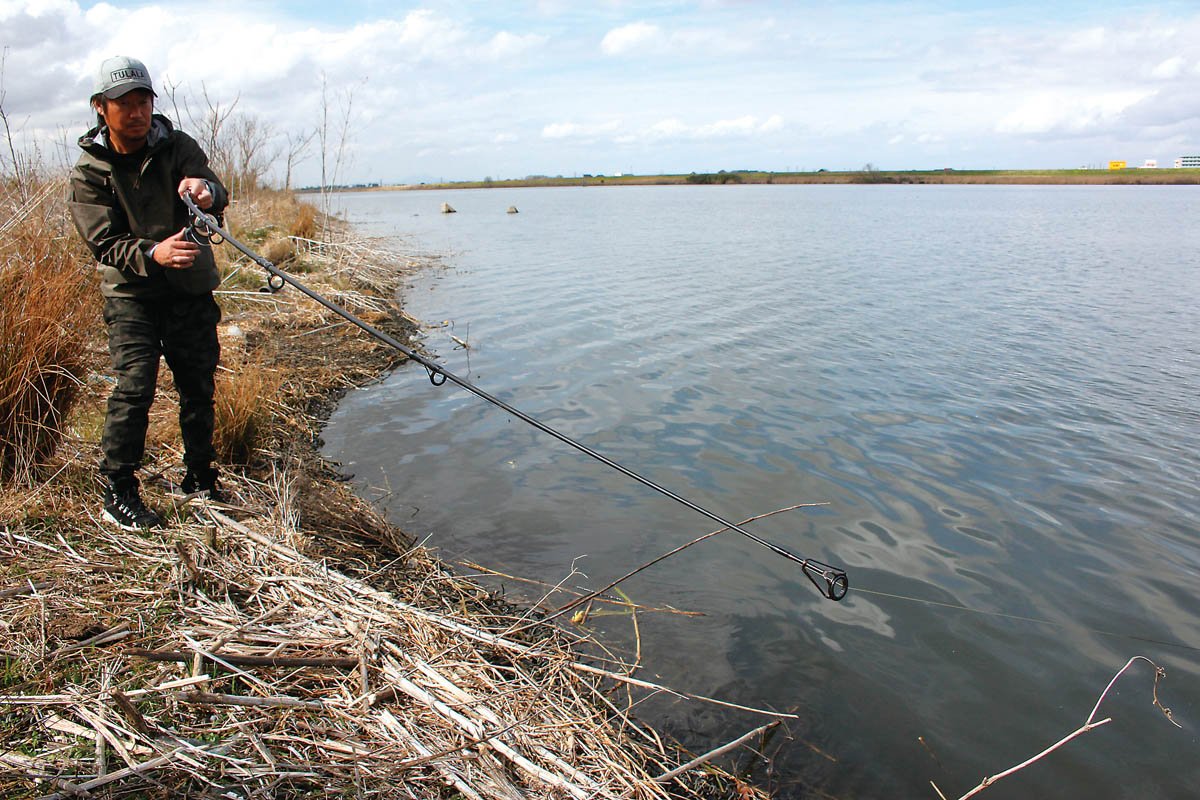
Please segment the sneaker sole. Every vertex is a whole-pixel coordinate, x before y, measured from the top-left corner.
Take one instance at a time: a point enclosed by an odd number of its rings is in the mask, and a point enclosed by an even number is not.
[[[202,499],[218,505],[233,508],[238,507],[229,503],[227,498],[223,497],[219,498],[213,498],[209,490],[198,490],[190,493],[172,494],[173,497],[181,498],[183,502],[188,502],[195,499]]]
[[[152,529],[156,527],[161,527],[161,523],[157,526],[146,526],[128,525],[121,522],[116,518],[106,509],[104,509],[101,516],[106,521],[114,525],[123,530],[134,532],[148,530]]]

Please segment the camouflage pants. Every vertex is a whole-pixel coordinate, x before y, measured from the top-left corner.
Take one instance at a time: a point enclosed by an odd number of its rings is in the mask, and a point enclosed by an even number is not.
[[[216,458],[212,443],[214,376],[220,353],[216,329],[222,313],[210,293],[159,298],[105,298],[104,317],[109,336],[109,349],[117,383],[108,401],[101,446],[101,472],[112,484],[130,482],[144,455],[149,410],[155,394],[160,358],[164,357],[171,371],[180,401],[179,421],[187,466],[202,471]]]

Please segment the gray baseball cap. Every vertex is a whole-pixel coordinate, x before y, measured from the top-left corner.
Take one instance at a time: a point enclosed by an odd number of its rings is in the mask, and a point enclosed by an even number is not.
[[[94,81],[93,97],[102,94],[109,99],[115,99],[135,89],[145,89],[154,94],[149,72],[141,61],[127,56],[116,56],[104,60],[97,71]]]

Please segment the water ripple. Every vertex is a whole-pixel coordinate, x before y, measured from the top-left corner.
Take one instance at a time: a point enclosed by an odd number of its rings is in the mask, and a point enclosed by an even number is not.
[[[585,443],[722,514],[739,519],[797,503],[829,504],[755,522],[755,532],[802,553],[847,566],[853,586],[916,599],[854,594],[838,605],[818,598],[789,563],[733,534],[708,540],[627,584],[636,600],[704,610],[708,617],[643,622],[645,658],[668,683],[742,702],[806,709],[799,734],[840,759],[827,773],[801,752],[777,756],[776,769],[834,796],[918,796],[932,773],[917,736],[935,742],[946,784],[972,786],[1028,744],[1071,729],[1113,671],[1134,651],[1170,664],[1169,701],[1180,718],[1200,719],[1200,667],[1155,640],[1200,646],[1195,597],[1200,584],[1200,406],[1200,288],[1193,255],[1200,250],[1200,192],[1193,187],[760,187],[459,192],[451,200],[459,215],[412,212],[443,200],[426,193],[349,196],[347,210],[461,252],[453,270],[419,279],[408,295],[409,313],[469,331],[471,351],[458,350],[436,329],[428,338],[450,368]],[[421,376],[403,370],[379,386],[347,397],[327,429],[328,452],[373,486],[386,476],[397,521],[449,552],[472,552],[505,570],[556,581],[582,553],[589,581],[598,584],[710,529],[708,523],[456,390],[431,390]],[[1138,742],[1096,740],[1071,755],[1077,768],[1054,784],[1058,797],[1191,796],[1195,736],[1169,736],[1132,704],[1136,689],[1113,699],[1112,715],[1137,720]],[[651,700],[644,712],[707,743],[738,725]]]

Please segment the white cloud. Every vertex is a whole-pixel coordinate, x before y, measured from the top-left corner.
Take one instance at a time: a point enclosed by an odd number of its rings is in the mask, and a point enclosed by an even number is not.
[[[1095,132],[1112,123],[1121,112],[1152,93],[1142,90],[1130,90],[1121,92],[1098,93],[1084,98],[1056,92],[1039,92],[1028,96],[1018,108],[1000,118],[995,129],[1001,133],[1038,134],[1056,131],[1072,135],[1090,131]]]
[[[754,133],[758,127],[757,119],[753,116],[749,115],[735,119],[729,120],[721,120],[714,123],[696,128],[694,135],[700,138],[711,138],[729,136],[745,136]]]
[[[652,125],[647,129],[644,138],[655,139],[680,139],[703,140],[729,138],[749,137],[779,132],[784,126],[782,115],[774,114],[760,122],[758,117],[751,115],[697,125],[689,125],[675,118],[664,119]]]
[[[552,123],[544,126],[540,135],[546,139],[581,139],[611,136],[614,143],[630,144],[640,141],[695,141],[744,138],[774,133],[783,129],[784,121],[781,115],[774,114],[764,120],[752,115],[694,125],[688,124],[677,118],[666,118],[651,124],[639,131],[621,131],[622,124],[619,120],[584,124],[565,122]]]
[[[650,127],[649,132],[653,137],[661,137],[665,138],[676,137],[682,137],[688,135],[692,129],[681,121],[677,119],[666,119],[654,124]]]
[[[581,127],[572,123],[553,123],[545,126],[542,131],[542,137],[552,139],[565,138],[577,135]]]
[[[777,132],[783,129],[784,125],[784,121],[782,116],[778,114],[773,114],[758,127],[758,132],[763,134]]]
[[[546,139],[591,138],[602,135],[614,133],[621,127],[621,120],[612,120],[607,122],[582,124],[574,123],[553,123],[545,125],[542,130],[541,136]]]
[[[466,32],[452,20],[439,16],[430,9],[419,9],[410,12],[402,21],[380,20],[356,26],[347,43],[353,45],[356,38],[378,45],[393,54],[403,53],[407,56],[406,60],[425,58],[436,60],[445,60],[462,45],[466,37]],[[360,32],[360,36],[353,35]]]
[[[1186,59],[1181,56],[1175,56],[1161,62],[1151,70],[1150,74],[1152,78],[1161,79],[1174,79],[1183,73],[1186,63]]]
[[[787,39],[786,35],[779,37],[772,20],[752,21],[729,28],[693,27],[667,31],[658,25],[640,21],[610,29],[601,40],[600,49],[607,56],[637,55],[650,57],[660,55],[685,56],[698,56],[706,59],[734,54],[744,54],[767,48],[770,42],[781,42]]]
[[[610,30],[603,38],[600,45],[603,53],[611,56],[620,55],[636,50],[649,50],[657,47],[661,48],[665,43],[665,38],[662,31],[658,26],[642,22],[636,22]]]
[[[75,3],[68,0],[28,0],[24,2],[8,2],[0,3],[0,21],[5,21],[13,18],[19,13],[34,17],[42,17],[49,18],[54,11],[60,15],[74,13],[78,10]]]
[[[517,35],[502,30],[494,36],[481,51],[489,60],[500,60],[524,54],[528,51],[542,46],[548,41],[548,37],[536,34]]]
[[[1065,52],[1079,54],[1100,52],[1104,48],[1107,35],[1104,27],[1094,27],[1067,33],[1063,39],[1061,49]]]

